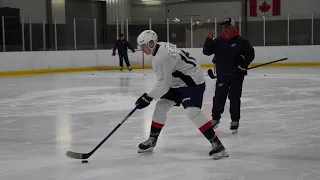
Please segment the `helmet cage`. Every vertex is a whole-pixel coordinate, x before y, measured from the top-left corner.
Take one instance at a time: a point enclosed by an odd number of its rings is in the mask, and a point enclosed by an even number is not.
[[[141,50],[145,47],[146,47],[152,50],[154,49],[156,44],[154,40],[150,40],[149,42],[138,45],[140,44],[136,45],[139,47],[137,48]]]

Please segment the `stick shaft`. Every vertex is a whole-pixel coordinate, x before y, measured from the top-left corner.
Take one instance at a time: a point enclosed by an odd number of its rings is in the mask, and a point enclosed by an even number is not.
[[[248,68],[247,70],[252,69],[263,66],[270,64],[271,64],[282,61],[289,59],[287,58],[283,58],[281,59],[280,59],[273,61],[261,64]]]
[[[96,146],[90,153],[92,154],[107,140],[120,126],[136,111],[137,107],[136,107],[120,122],[110,133],[109,133],[107,137]]]
[[[248,70],[263,66],[270,64],[271,64],[282,61],[289,59],[287,58],[288,57],[276,60],[261,64],[251,67],[246,70]],[[216,76],[215,76],[213,71],[210,69],[209,68],[208,73],[208,74],[211,79],[215,79],[218,77]],[[228,75],[232,75],[232,73],[227,73],[229,74],[225,74],[225,76]]]
[[[102,141],[90,152],[88,153],[80,153],[72,152],[68,151],[67,154],[68,157],[78,159],[86,159],[90,157],[96,150],[100,148],[100,147],[114,132],[129,118],[138,108],[137,106],[120,122]]]

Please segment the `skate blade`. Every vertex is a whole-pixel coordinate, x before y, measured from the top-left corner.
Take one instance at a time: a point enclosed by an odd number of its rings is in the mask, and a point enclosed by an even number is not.
[[[151,147],[145,150],[141,149],[138,150],[138,153],[145,154],[154,152],[153,151],[153,147]]]
[[[232,134],[237,134],[238,132],[238,130],[236,129],[234,130],[232,130]]]
[[[229,157],[228,153],[224,152],[226,151],[221,151],[221,152],[210,155],[212,156],[214,160],[218,160],[224,158]]]

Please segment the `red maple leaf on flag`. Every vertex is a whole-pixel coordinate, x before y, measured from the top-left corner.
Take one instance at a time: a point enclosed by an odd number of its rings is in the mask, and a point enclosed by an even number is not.
[[[259,6],[260,11],[264,13],[266,13],[270,10],[271,6],[265,1]]]

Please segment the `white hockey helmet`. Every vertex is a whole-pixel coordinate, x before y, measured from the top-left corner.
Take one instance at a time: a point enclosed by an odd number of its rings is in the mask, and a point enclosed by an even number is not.
[[[140,34],[137,39],[137,41],[138,49],[142,49],[141,47],[142,45],[146,45],[148,48],[152,49],[156,46],[155,45],[158,41],[158,37],[156,33],[154,31],[150,30],[146,30],[141,33]],[[150,42],[153,42],[154,46],[152,47],[150,47]]]

